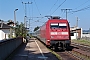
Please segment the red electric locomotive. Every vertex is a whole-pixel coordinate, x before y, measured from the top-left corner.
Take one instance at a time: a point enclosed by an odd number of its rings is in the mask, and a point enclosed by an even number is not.
[[[53,49],[53,46],[56,50],[56,48],[60,48],[64,49],[64,50],[70,46],[71,42],[70,33],[70,29],[69,22],[65,19],[61,19],[57,17],[53,17],[47,21],[44,25],[40,27],[40,40],[46,44],[48,46],[52,47]]]

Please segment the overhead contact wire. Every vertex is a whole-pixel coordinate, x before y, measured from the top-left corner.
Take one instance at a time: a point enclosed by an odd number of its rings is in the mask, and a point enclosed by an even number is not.
[[[88,0],[86,1],[74,9],[80,8],[79,7],[84,5],[85,4],[89,1],[90,1],[90,0]]]
[[[49,13],[51,11],[58,1],[59,0],[57,0],[48,12]]]
[[[90,5],[87,6],[87,7],[74,11],[71,12],[74,12],[72,13],[77,12],[89,9],[90,7]]]
[[[86,7],[81,9],[75,10],[76,9],[81,6],[85,4],[89,1],[90,1],[90,0],[88,0],[86,1],[80,5],[76,8],[72,9],[74,10],[70,12],[67,12],[73,14],[73,13],[85,10],[89,8],[90,7]]]
[[[65,0],[63,2],[63,3],[60,4],[55,11],[51,14],[49,15],[51,15],[60,7],[67,1]]]
[[[40,11],[39,10],[35,0],[34,0],[35,4],[40,15],[41,15]]]
[[[25,13],[24,5],[22,4],[24,12]],[[21,0],[21,4],[22,3],[24,2]]]

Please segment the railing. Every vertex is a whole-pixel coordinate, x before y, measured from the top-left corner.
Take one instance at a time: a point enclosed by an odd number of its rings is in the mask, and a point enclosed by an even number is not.
[[[19,38],[15,38],[4,40],[0,41],[0,60],[3,60],[9,56],[21,43],[22,45],[23,39],[22,37],[17,37]]]

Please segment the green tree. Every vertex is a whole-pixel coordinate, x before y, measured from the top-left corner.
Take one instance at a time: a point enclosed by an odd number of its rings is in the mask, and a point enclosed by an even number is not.
[[[15,30],[16,37],[20,36],[25,37],[26,37],[27,33],[28,33],[24,26],[25,25],[21,22],[20,26],[18,22],[17,22]]]

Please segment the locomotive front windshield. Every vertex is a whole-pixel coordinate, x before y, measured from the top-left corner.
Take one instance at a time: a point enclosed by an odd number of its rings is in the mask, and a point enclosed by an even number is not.
[[[58,23],[51,23],[50,27],[53,28],[58,28],[58,26],[59,28]]]
[[[50,26],[50,28],[67,28],[67,27],[66,23],[51,23]]]

